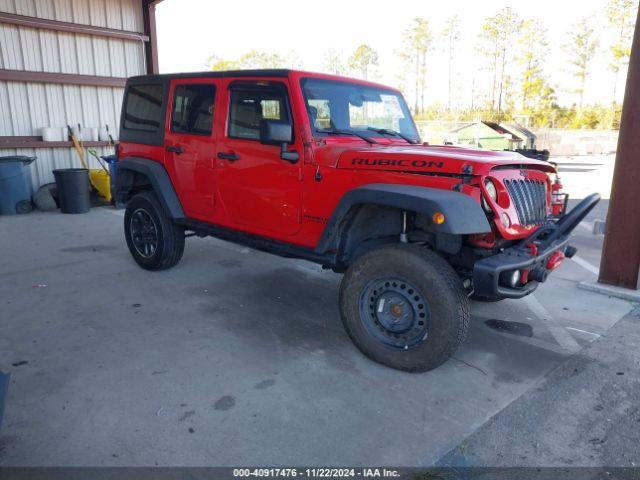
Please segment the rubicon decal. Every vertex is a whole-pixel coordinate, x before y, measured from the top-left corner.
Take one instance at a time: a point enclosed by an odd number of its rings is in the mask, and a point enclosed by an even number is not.
[[[444,162],[439,162],[423,160],[417,160],[387,159],[352,158],[352,165],[360,165],[386,167],[403,167],[426,168],[444,168]]]

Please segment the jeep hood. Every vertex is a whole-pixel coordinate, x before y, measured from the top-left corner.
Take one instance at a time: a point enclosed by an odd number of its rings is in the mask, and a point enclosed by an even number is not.
[[[396,146],[374,145],[370,147],[357,148],[334,145],[328,145],[318,150],[318,157],[338,159],[336,167],[344,169],[401,171],[423,173],[466,174],[487,175],[494,168],[499,167],[528,168],[551,172],[555,171],[552,165],[546,162],[528,158],[516,152],[504,151],[493,151],[447,146]],[[331,151],[320,152],[326,149]]]

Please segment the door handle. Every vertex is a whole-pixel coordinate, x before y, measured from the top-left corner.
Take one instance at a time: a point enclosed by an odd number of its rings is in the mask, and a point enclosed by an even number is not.
[[[223,152],[218,152],[216,156],[220,159],[225,159],[231,161],[236,161],[240,159],[240,155],[230,152],[229,153]]]
[[[167,148],[166,146],[166,151],[173,153],[174,153],[177,155],[183,154],[185,150],[182,147],[178,146],[168,146]]]

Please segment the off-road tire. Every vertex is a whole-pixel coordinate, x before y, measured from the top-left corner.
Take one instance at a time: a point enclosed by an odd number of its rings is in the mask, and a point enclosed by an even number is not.
[[[147,270],[156,271],[168,269],[176,265],[182,257],[185,244],[185,233],[183,228],[175,224],[165,211],[153,192],[146,191],[133,195],[127,204],[124,217],[124,228],[126,241],[131,254],[138,265]],[[137,228],[132,226],[132,218],[135,214],[146,218],[147,214],[154,226],[157,239],[157,245],[154,251],[146,256],[136,247],[131,230]]]
[[[340,287],[340,307],[343,324],[354,344],[370,359],[393,368],[410,372],[424,372],[438,367],[451,357],[466,337],[470,315],[469,302],[461,281],[451,266],[435,253],[423,247],[398,244],[376,249],[360,257],[348,268]],[[368,302],[367,293],[373,284],[386,277],[402,279],[414,286],[428,304],[429,314],[426,338],[421,338],[420,342],[407,349],[387,345],[371,334],[371,326],[367,327],[361,316],[364,302]]]

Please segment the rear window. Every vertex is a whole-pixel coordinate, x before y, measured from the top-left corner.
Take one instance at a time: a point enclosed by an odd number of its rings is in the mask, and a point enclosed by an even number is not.
[[[124,111],[123,128],[129,130],[134,130],[146,132],[156,132],[162,127],[162,103],[163,87],[159,84],[143,84],[129,87],[126,97],[126,102]]]
[[[215,96],[215,86],[210,84],[190,84],[176,86],[175,91],[171,127],[173,132],[195,135],[210,135],[212,131],[214,102]]]

